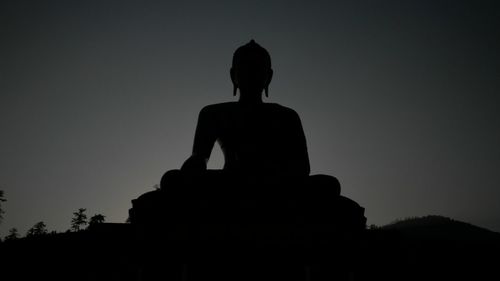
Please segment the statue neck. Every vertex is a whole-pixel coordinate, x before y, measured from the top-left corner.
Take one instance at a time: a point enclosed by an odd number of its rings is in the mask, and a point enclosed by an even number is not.
[[[240,89],[239,103],[246,104],[261,104],[263,103],[262,96],[262,91],[256,92],[249,92],[241,91]]]

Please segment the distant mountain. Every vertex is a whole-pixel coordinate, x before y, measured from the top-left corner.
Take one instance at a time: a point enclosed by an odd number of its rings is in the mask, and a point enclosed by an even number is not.
[[[495,232],[474,225],[438,215],[428,215],[430,216],[408,218],[402,220],[398,220],[380,228],[384,230],[394,230],[406,236],[426,240],[430,240],[451,241],[467,243],[492,243],[496,245],[500,245],[500,233]]]
[[[377,228],[368,230],[368,238],[366,259],[363,272],[370,272],[370,276],[365,274],[361,280],[381,279],[388,280],[500,280],[500,272],[497,268],[500,263],[500,234],[474,225],[441,216],[432,215],[405,219]],[[386,268],[390,266],[391,270],[379,272],[380,268]]]

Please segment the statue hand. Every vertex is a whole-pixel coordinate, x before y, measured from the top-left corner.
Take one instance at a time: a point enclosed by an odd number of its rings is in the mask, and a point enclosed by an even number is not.
[[[186,172],[201,172],[206,170],[207,169],[206,160],[202,157],[194,155],[193,155],[187,159],[184,163],[181,168],[181,171]]]

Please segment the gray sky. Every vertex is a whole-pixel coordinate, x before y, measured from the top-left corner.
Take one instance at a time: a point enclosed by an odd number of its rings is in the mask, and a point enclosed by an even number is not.
[[[89,216],[101,212],[110,222],[124,222],[133,198],[152,189],[166,170],[178,168],[190,154],[198,112],[204,105],[233,100],[229,72],[232,54],[237,47],[254,39],[271,53],[275,74],[267,101],[276,102],[294,109],[300,114],[308,142],[312,172],[336,175],[342,183],[342,194],[365,206],[369,224],[384,224],[399,218],[432,214],[443,215],[500,231],[499,179],[500,169],[500,6],[494,1],[88,1],[1,1],[0,9],[0,186],[9,201],[3,204],[6,213],[0,232],[2,237],[14,226],[23,234],[30,227],[42,219],[50,230],[64,231],[70,227],[72,212],[85,207]],[[209,164],[212,169],[222,167],[221,151],[217,147]]]

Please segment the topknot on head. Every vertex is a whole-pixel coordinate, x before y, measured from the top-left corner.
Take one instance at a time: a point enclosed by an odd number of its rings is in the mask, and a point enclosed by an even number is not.
[[[233,56],[232,67],[243,67],[247,66],[254,67],[261,67],[271,69],[271,59],[269,54],[267,50],[255,42],[255,40],[251,38],[250,42],[240,47],[234,52]]]

